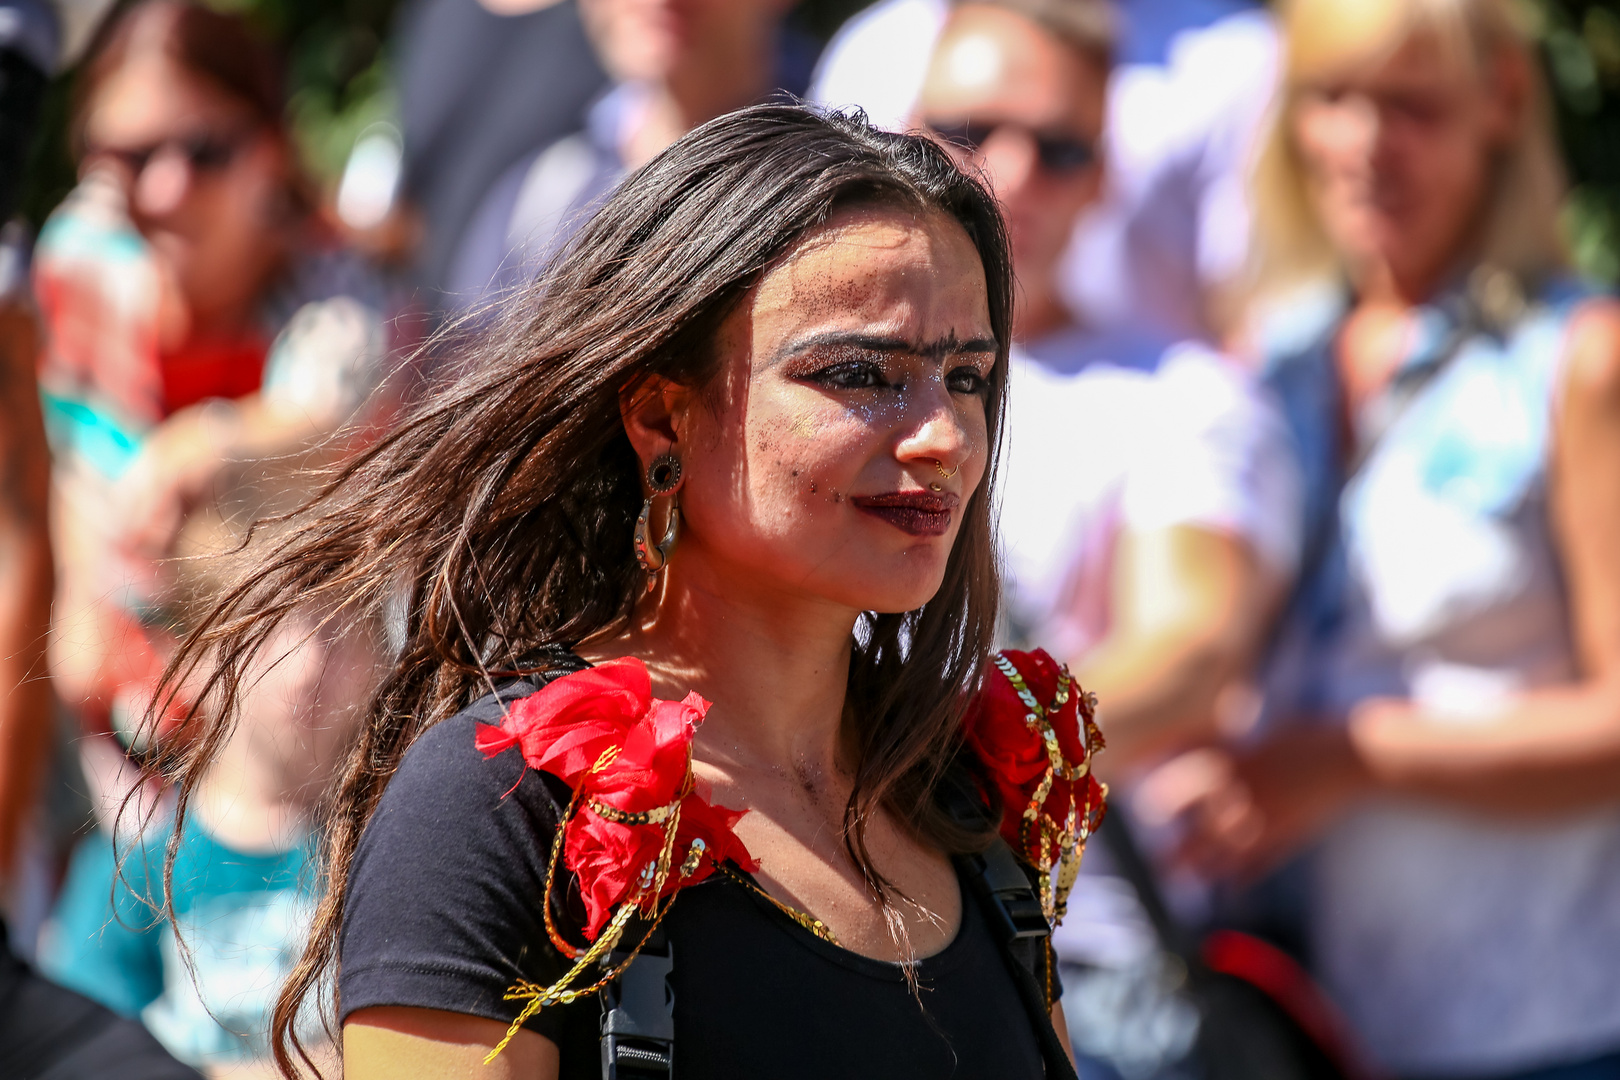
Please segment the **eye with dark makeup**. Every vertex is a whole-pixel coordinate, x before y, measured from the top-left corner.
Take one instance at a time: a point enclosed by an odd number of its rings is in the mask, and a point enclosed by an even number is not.
[[[908,374],[926,374],[934,361],[919,357],[914,361],[902,355],[841,349],[832,355],[808,360],[797,378],[828,390],[839,391],[885,390],[904,391],[909,381]],[[987,397],[990,386],[986,369],[993,360],[982,363],[963,363],[960,355],[947,362],[955,364],[943,373],[944,384],[951,393]],[[921,365],[921,372],[910,371],[917,364]]]
[[[880,363],[867,360],[846,359],[815,369],[801,377],[828,389],[841,390],[852,390],[886,388],[890,386]]]
[[[988,396],[990,385],[987,376],[976,367],[965,365],[950,370],[946,376],[946,385],[951,392],[979,396]]]

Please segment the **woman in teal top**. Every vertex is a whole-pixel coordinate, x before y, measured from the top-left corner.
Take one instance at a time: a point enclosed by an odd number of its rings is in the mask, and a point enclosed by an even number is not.
[[[133,851],[96,832],[78,847],[40,961],[52,978],[125,1015],[140,1018],[172,1054],[196,1066],[235,1064],[267,1056],[271,1006],[279,987],[297,959],[314,908],[312,843],[304,839],[282,850],[240,851],[220,842],[192,817],[186,820],[173,875],[175,920],[160,917],[167,830],[158,830]],[[182,941],[195,967],[188,972],[179,952]]]
[[[1268,378],[1283,400],[1307,482],[1303,569],[1270,666],[1264,735],[1245,753],[1176,795],[1191,825],[1190,854],[1217,871],[1254,871],[1314,840],[1310,943],[1322,976],[1379,1062],[1397,1077],[1620,1077],[1620,549],[1620,308],[1570,283],[1558,243],[1559,169],[1531,50],[1506,0],[1299,0],[1287,9],[1287,88],[1259,175],[1261,282],[1279,302],[1264,338]]]

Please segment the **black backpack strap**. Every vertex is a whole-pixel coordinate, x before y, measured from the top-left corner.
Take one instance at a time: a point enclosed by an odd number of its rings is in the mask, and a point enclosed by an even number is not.
[[[1068,1049],[1051,1022],[1051,1010],[1057,994],[1055,966],[1050,944],[1050,930],[1043,913],[1038,895],[1011,849],[999,836],[984,852],[959,858],[959,867],[981,905],[991,930],[1002,941],[1009,972],[1030,1018],[1045,1062],[1047,1077],[1079,1080]]]
[[[601,1052],[603,1080],[671,1080],[673,1073],[673,993],[667,981],[673,967],[673,949],[663,928],[658,926],[650,933],[636,957],[615,981],[610,982],[602,991]],[[614,952],[607,963],[611,966],[623,962],[626,952]]]
[[[989,901],[987,913],[992,920],[992,926],[1007,942],[1049,938],[1050,930],[1042,910],[1039,897],[1012,851],[999,836],[985,852],[967,857],[968,868],[977,875]]]

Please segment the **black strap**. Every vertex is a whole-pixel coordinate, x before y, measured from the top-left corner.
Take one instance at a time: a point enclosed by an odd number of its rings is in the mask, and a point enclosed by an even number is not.
[[[986,911],[994,931],[1006,942],[1049,937],[1050,929],[1042,910],[1039,898],[1010,848],[999,838],[983,853],[966,857],[964,863],[970,874],[975,875],[985,891]]]
[[[998,836],[984,853],[959,857],[958,864],[983,907],[989,925],[1002,941],[1003,954],[1016,989],[1030,1017],[1046,1067],[1047,1077],[1079,1080],[1067,1046],[1058,1035],[1051,1021],[1052,1002],[1047,988],[1055,980],[1049,943],[1050,931],[1035,890],[1009,846]]]
[[[956,857],[957,867],[981,906],[992,933],[1000,940],[1004,957],[1016,989],[1030,1017],[1049,1077],[1078,1080],[1068,1047],[1057,1034],[1051,1019],[1052,1000],[1058,993],[1054,958],[1050,946],[1050,930],[1037,894],[1023,866],[1006,842],[997,836],[982,853]],[[960,825],[973,831],[991,824],[991,812],[980,793],[980,788],[965,765],[959,763],[947,771],[936,791],[937,803]]]
[[[669,1080],[673,1075],[673,992],[668,982],[673,966],[673,949],[662,927],[657,927],[648,936],[639,953],[619,977],[603,988],[600,1050],[603,1080]],[[624,961],[627,952],[614,952],[608,961],[610,967]]]

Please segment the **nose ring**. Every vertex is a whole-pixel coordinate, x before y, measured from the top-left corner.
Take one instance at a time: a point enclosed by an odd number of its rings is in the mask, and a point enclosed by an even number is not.
[[[941,476],[947,479],[953,478],[959,472],[960,464],[956,467],[947,472],[940,460],[934,458],[936,469]]]

